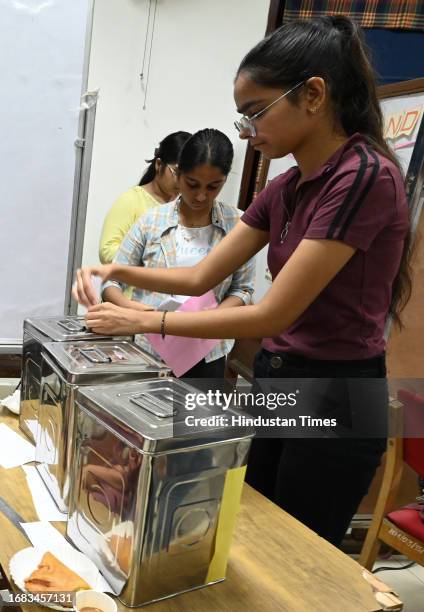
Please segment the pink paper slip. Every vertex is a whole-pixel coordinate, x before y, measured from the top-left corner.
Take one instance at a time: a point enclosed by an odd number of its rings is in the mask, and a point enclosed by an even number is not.
[[[166,364],[167,366],[171,368],[176,377],[180,377],[200,361],[214,349],[221,340],[215,339],[204,339],[190,338],[168,335],[163,340],[160,334],[146,334],[145,336]],[[214,294],[211,290],[201,296],[191,297],[178,308],[177,312],[196,312],[216,308],[217,302]]]

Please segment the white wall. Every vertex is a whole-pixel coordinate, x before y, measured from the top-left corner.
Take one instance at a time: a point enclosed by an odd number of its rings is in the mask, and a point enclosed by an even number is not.
[[[83,264],[92,264],[98,261],[98,242],[104,216],[116,197],[138,181],[145,166],[144,160],[150,157],[159,140],[169,133],[178,130],[194,131],[207,127],[221,129],[232,139],[236,154],[232,172],[222,194],[222,199],[229,203],[237,203],[245,149],[245,144],[238,140],[233,124],[236,115],[232,92],[233,78],[237,67],[244,54],[264,35],[270,0],[158,0],[146,109],[143,110],[144,91],[141,85],[140,74],[144,50],[149,4],[149,0],[96,0],[89,77],[89,89],[100,89],[94,144],[83,256]]]

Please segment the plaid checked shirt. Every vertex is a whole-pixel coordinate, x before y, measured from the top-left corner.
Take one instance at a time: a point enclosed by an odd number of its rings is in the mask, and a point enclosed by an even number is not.
[[[137,220],[122,242],[113,261],[120,264],[161,268],[169,268],[176,267],[176,246],[175,235],[178,222],[178,199],[172,202],[155,206]],[[253,258],[224,280],[221,284],[213,289],[218,303],[230,296],[237,296],[246,304],[250,303],[254,288],[255,263]],[[212,245],[215,246],[235,225],[239,219],[241,211],[232,206],[218,202],[214,202],[212,210],[212,220],[213,228]],[[132,295],[132,299],[157,308],[169,296],[163,293],[147,291],[143,289],[135,288]],[[226,339],[220,342],[205,358],[206,362],[213,361],[228,354],[235,341]],[[136,337],[137,343],[152,354],[157,355],[143,335]],[[113,281],[108,281],[102,286],[103,290],[109,286],[115,286],[124,290],[126,285]]]
[[[295,19],[309,19],[313,17],[328,15],[342,15],[349,16],[364,28],[377,28],[419,30],[424,29],[424,0],[294,0],[286,0],[284,12],[283,23]]]

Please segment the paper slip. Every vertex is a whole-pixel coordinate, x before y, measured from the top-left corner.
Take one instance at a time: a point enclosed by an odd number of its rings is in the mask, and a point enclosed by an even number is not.
[[[57,507],[54,501],[41,478],[35,467],[31,466],[21,466],[25,473],[32,497],[35,509],[40,520],[45,521],[67,521],[67,514],[61,512]]]
[[[146,337],[168,367],[170,367],[176,377],[180,377],[205,357],[219,344],[220,340],[216,339],[204,339],[190,338],[167,335],[163,339],[160,334],[146,334]],[[217,302],[213,291],[209,291],[200,297],[192,297],[183,303],[177,312],[196,312],[216,308]]]
[[[101,277],[92,275],[90,278],[91,286],[92,290],[94,293],[96,297],[96,303],[98,304],[102,302],[102,287],[103,285]],[[80,306],[78,313],[83,312],[83,310],[79,310],[85,308],[81,305],[78,305]],[[76,282],[75,282],[72,288],[74,290],[76,287]]]
[[[102,302],[102,285],[103,287],[102,279],[98,276],[93,276],[92,274],[91,278],[91,282],[93,290],[96,295],[97,300],[97,304]]]
[[[181,308],[182,304],[190,298],[183,298],[183,296],[169,296],[158,306],[158,310],[163,311],[165,310],[170,311],[175,311]]]
[[[0,426],[0,464],[2,467],[7,469],[23,465],[23,464],[34,461],[35,453],[35,448],[31,443],[15,432],[9,427],[3,423]]]

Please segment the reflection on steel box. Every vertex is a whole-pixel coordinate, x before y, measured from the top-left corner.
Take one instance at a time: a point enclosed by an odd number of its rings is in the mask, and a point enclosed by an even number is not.
[[[78,386],[105,383],[116,383],[155,377],[163,377],[170,374],[170,369],[131,342],[108,340],[108,341],[88,342],[45,343],[42,350],[42,365],[40,399],[35,458],[39,463],[36,467],[60,510],[66,511],[69,486],[70,467],[73,455],[74,395]]]
[[[177,379],[167,378],[106,387],[80,388],[76,395],[75,435],[76,443],[67,529],[67,536],[83,552],[92,559],[125,605],[135,607],[224,580],[231,537],[244,479],[248,452],[253,432],[252,428],[217,425],[178,428],[188,414],[185,409],[185,393],[196,393],[196,389]],[[223,411],[213,406],[196,407],[196,417],[208,417]],[[226,411],[228,418],[236,411]]]
[[[41,348],[47,342],[61,342],[94,339],[99,342],[102,337],[87,330],[82,317],[73,317],[56,316],[56,317],[28,319],[24,320],[23,341],[22,379],[19,426],[31,441],[35,442],[38,419],[38,412],[41,378]],[[110,340],[110,336],[102,338]]]

